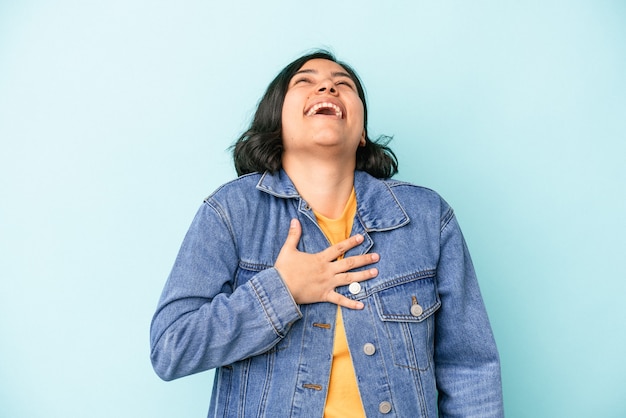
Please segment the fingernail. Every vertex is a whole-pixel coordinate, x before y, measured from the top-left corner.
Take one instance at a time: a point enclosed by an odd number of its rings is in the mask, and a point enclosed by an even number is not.
[[[358,243],[359,241],[359,243],[363,241],[363,239],[364,239],[362,235],[358,234],[354,236],[356,237],[355,238]]]
[[[364,304],[361,302],[357,302],[355,309],[362,309],[364,308]]]
[[[372,261],[378,261],[380,257],[379,254],[375,253],[371,254],[371,257]]]
[[[290,223],[290,228],[295,228],[297,225],[297,221],[296,219],[292,219]]]

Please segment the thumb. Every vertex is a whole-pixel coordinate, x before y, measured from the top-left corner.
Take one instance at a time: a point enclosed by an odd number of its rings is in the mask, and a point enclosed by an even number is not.
[[[284,247],[290,247],[295,249],[297,247],[299,240],[301,236],[301,226],[298,220],[294,218],[290,221],[290,226],[287,237],[284,244]]]

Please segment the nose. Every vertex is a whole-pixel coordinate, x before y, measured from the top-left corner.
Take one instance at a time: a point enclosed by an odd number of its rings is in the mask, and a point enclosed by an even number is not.
[[[319,84],[317,88],[317,92],[320,93],[324,93],[326,92],[331,94],[335,94],[336,90],[332,81],[333,80],[327,79],[323,79]]]

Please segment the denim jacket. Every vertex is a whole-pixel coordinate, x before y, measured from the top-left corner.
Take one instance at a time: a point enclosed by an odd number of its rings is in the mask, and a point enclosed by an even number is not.
[[[217,368],[209,412],[209,417],[323,417],[332,358],[336,305],[328,303],[297,305],[277,271],[273,266],[287,235],[291,218],[299,218],[303,230],[298,250],[315,254],[330,245],[318,225],[312,209],[303,200],[284,171],[246,175],[222,186],[205,200],[188,231],[160,299],[151,327],[151,360],[158,376],[167,380]],[[342,309],[346,335],[364,409],[368,417],[503,417],[499,357],[468,250],[451,207],[432,190],[393,180],[380,180],[358,170],[355,175],[357,210],[351,233],[365,236],[363,243],[349,251],[346,256],[371,252],[379,253],[378,276],[357,286],[336,288],[341,294],[364,302],[364,310]]]

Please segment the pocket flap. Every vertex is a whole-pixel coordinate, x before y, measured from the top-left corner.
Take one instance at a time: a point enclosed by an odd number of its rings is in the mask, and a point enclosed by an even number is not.
[[[381,290],[374,294],[374,300],[379,315],[382,321],[421,322],[430,316],[440,307],[441,303],[436,288],[434,273],[425,277],[424,274],[412,275],[412,279],[390,287]]]

